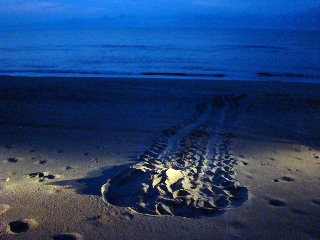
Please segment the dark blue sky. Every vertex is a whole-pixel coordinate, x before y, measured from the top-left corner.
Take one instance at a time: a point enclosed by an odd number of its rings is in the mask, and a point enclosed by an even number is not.
[[[243,16],[271,18],[280,15],[289,15],[302,14],[307,15],[309,11],[320,8],[320,1],[314,0],[89,0],[0,0],[0,18],[2,25],[9,24],[22,24],[45,21],[51,21],[51,22],[74,18],[96,19],[100,17],[108,16],[112,18],[128,17],[141,18],[153,18],[155,22],[174,17],[189,16],[222,17]]]
[[[94,15],[104,15],[135,14],[152,15],[173,14],[201,12],[202,13],[209,13],[217,10],[226,12],[259,13],[268,14],[297,12],[307,10],[316,7],[320,7],[320,1],[314,0],[226,0],[89,0],[4,0],[0,0],[0,5],[1,13],[17,15],[31,13],[39,16],[48,14],[52,17],[57,16]]]

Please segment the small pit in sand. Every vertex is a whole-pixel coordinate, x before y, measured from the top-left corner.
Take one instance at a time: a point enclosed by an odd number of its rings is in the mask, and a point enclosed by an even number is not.
[[[62,233],[64,234],[59,234],[52,237],[55,240],[82,240],[84,239],[82,235],[78,233]]]
[[[11,234],[18,234],[26,232],[29,230],[34,228],[38,226],[38,223],[33,219],[22,219],[24,220],[20,220],[14,221],[9,223],[7,227],[7,232]]]

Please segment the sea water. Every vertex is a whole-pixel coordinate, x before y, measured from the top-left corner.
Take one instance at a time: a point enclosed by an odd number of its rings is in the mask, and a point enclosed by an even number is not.
[[[163,29],[122,28],[121,29],[71,30],[8,30],[0,32],[0,75],[46,76],[84,76],[107,77],[147,77],[176,78],[242,80],[259,80],[320,82],[320,31],[232,29],[175,29],[171,28]]]

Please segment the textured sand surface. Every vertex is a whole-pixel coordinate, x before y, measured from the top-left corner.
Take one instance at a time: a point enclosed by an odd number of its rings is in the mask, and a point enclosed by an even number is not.
[[[237,103],[243,96],[223,96],[216,96],[209,102],[199,104],[194,114],[190,117],[168,129],[164,130],[161,136],[146,150],[138,158],[138,163],[118,175],[115,179],[109,179],[107,184],[103,185],[102,192],[106,201],[114,205],[129,206],[141,213],[160,215],[171,215],[191,217],[211,216],[224,209],[241,205],[247,198],[247,189],[240,186],[234,176],[235,172],[233,166],[237,161],[230,152],[230,139],[232,135],[232,126],[234,118],[234,108],[238,107]]]
[[[145,79],[37,78],[22,78],[0,77],[0,239],[213,239],[217,238],[230,239],[319,239],[320,235],[320,84],[208,81]]]

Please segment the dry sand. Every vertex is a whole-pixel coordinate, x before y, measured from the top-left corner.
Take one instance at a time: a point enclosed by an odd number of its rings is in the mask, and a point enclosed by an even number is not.
[[[320,84],[260,82],[210,81],[143,79],[52,78],[0,77],[0,239],[258,239],[320,239]]]

